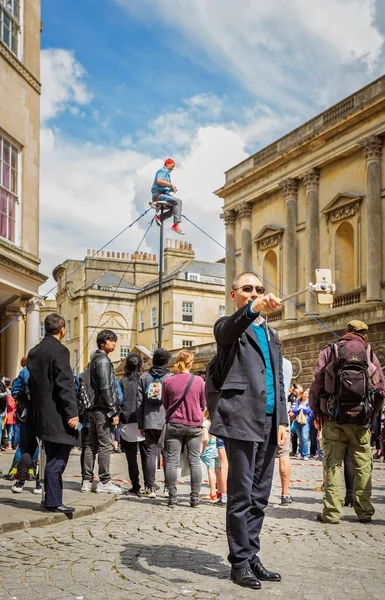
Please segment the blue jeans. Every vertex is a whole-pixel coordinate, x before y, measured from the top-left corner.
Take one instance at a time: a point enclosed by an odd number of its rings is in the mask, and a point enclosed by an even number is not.
[[[165,201],[169,204],[163,208],[162,218],[162,222],[172,216],[174,223],[180,223],[181,221],[182,201],[175,197],[168,194],[161,194],[163,193],[153,196],[153,201],[160,201],[165,202]]]
[[[15,436],[14,429],[15,425],[13,424],[8,424],[6,425],[7,433],[7,441],[9,445],[14,445],[13,441],[14,439],[14,434]]]
[[[304,424],[300,424],[295,420],[295,430],[299,439],[299,452],[302,456],[304,458],[308,456],[309,433],[309,423]]]

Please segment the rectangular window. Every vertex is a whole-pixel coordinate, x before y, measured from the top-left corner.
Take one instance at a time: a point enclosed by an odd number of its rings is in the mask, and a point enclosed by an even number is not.
[[[121,346],[120,349],[120,359],[122,360],[126,358],[130,352],[130,348],[127,346]]]
[[[71,322],[72,321],[68,320],[66,322],[66,341],[70,341],[71,339]]]
[[[197,282],[199,281],[199,274],[193,273],[186,273],[186,279],[190,281]]]
[[[45,334],[45,331],[44,322],[40,321],[42,322],[39,322],[39,337],[40,339],[44,338]]]
[[[182,340],[182,347],[185,348],[190,348],[194,346],[194,344],[193,340]]]
[[[157,322],[156,307],[152,307],[151,310],[151,327],[153,327],[153,328],[157,326]]]
[[[144,313],[143,311],[139,313],[139,331],[143,331],[144,329]]]
[[[75,349],[73,354],[74,366],[73,372],[76,377],[79,373],[79,364],[78,366],[79,358],[79,354],[77,349]]]
[[[75,338],[79,337],[79,319],[80,318],[76,317],[74,319],[74,336]]]
[[[20,26],[20,0],[0,0],[0,39],[17,57],[19,50]]]
[[[193,322],[193,302],[191,302],[183,301],[182,306],[182,321],[185,322]]]
[[[225,306],[219,306],[219,316],[225,316]]]
[[[3,136],[0,134],[0,236],[15,244],[16,224],[16,209],[18,202],[18,175],[19,149]]]

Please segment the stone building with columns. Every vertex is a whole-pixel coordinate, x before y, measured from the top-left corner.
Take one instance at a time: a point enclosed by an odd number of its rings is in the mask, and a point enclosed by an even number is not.
[[[95,251],[88,250],[86,260],[67,260],[53,270],[53,275],[58,285],[56,301],[41,310],[40,335],[44,335],[43,325],[46,314],[56,309],[66,320],[66,338],[64,342],[69,349],[71,363],[75,372],[82,371],[88,363],[91,352],[96,346],[96,333],[105,328],[111,329],[118,334],[118,342],[115,350],[111,355],[111,360],[117,364],[135,347],[145,354],[151,353],[158,347],[159,266],[155,255],[144,253],[131,254],[122,252],[102,251],[91,258]],[[213,342],[213,325],[217,318],[225,312],[224,299],[224,264],[196,260],[191,243],[166,239],[164,254],[163,310],[163,335],[162,346],[170,350]]]
[[[39,141],[40,115],[40,0],[10,0],[0,3],[0,331],[5,330],[0,335],[0,372],[12,378],[18,373],[20,360],[38,340],[39,306],[34,304],[39,288],[47,278],[39,272]]]
[[[296,380],[307,385],[310,381],[317,353],[333,336],[329,329],[341,335],[348,320],[358,318],[369,323],[369,338],[385,366],[385,230],[385,152],[383,148],[385,137],[385,77],[382,77],[322,113],[226,172],[225,185],[215,193],[224,200],[223,218],[226,230],[226,245],[243,263],[226,254],[226,309],[228,313],[233,309],[228,297],[233,277],[250,266],[264,278],[266,288],[280,296],[287,295],[302,289],[315,280],[315,268],[330,268],[337,289],[333,306],[317,305],[316,296],[309,292],[295,299],[299,306],[289,301],[283,305],[283,309],[270,318],[283,337],[285,353],[293,362]]]

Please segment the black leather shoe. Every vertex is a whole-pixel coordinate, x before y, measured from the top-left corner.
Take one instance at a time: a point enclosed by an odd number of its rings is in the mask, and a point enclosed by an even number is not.
[[[44,507],[46,511],[59,513],[66,514],[70,514],[76,511],[74,507],[67,506],[63,504],[57,507]]]
[[[277,582],[281,581],[281,575],[277,573],[269,571],[263,566],[261,562],[251,562],[251,568],[255,576],[261,581]]]
[[[254,574],[250,567],[247,567],[238,569],[232,568],[231,571],[230,578],[232,582],[240,586],[245,587],[256,590],[261,588],[261,583]]]
[[[344,507],[353,507],[353,496],[350,494],[346,494],[345,500],[344,503]]]

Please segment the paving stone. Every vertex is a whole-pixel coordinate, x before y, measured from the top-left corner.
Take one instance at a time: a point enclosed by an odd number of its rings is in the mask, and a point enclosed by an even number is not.
[[[74,600],[81,597],[85,600],[152,600],[179,600],[189,598],[197,600],[227,600],[256,598],[255,592],[240,588],[230,582],[225,531],[225,511],[209,503],[202,503],[195,511],[189,507],[188,484],[183,483],[178,486],[182,503],[172,511],[166,508],[167,500],[158,498],[139,502],[127,496],[119,499],[106,498],[112,505],[96,515],[89,495],[84,499],[78,497],[83,515],[77,519],[5,533],[0,536],[0,600],[36,600]],[[296,501],[290,507],[279,507],[280,489],[277,471],[262,534],[262,560],[267,567],[277,569],[284,579],[281,584],[264,584],[257,598],[263,600],[287,600],[288,595],[296,600],[383,600],[383,558],[385,554],[385,469],[375,465],[373,498],[376,508],[375,519],[371,526],[358,523],[353,509],[345,509],[340,525],[336,526],[318,523],[315,518],[321,507],[321,493],[313,491],[322,475],[319,463],[306,464],[293,460],[291,493]],[[99,502],[98,496],[92,494],[92,501]],[[20,512],[31,509],[18,507]]]

